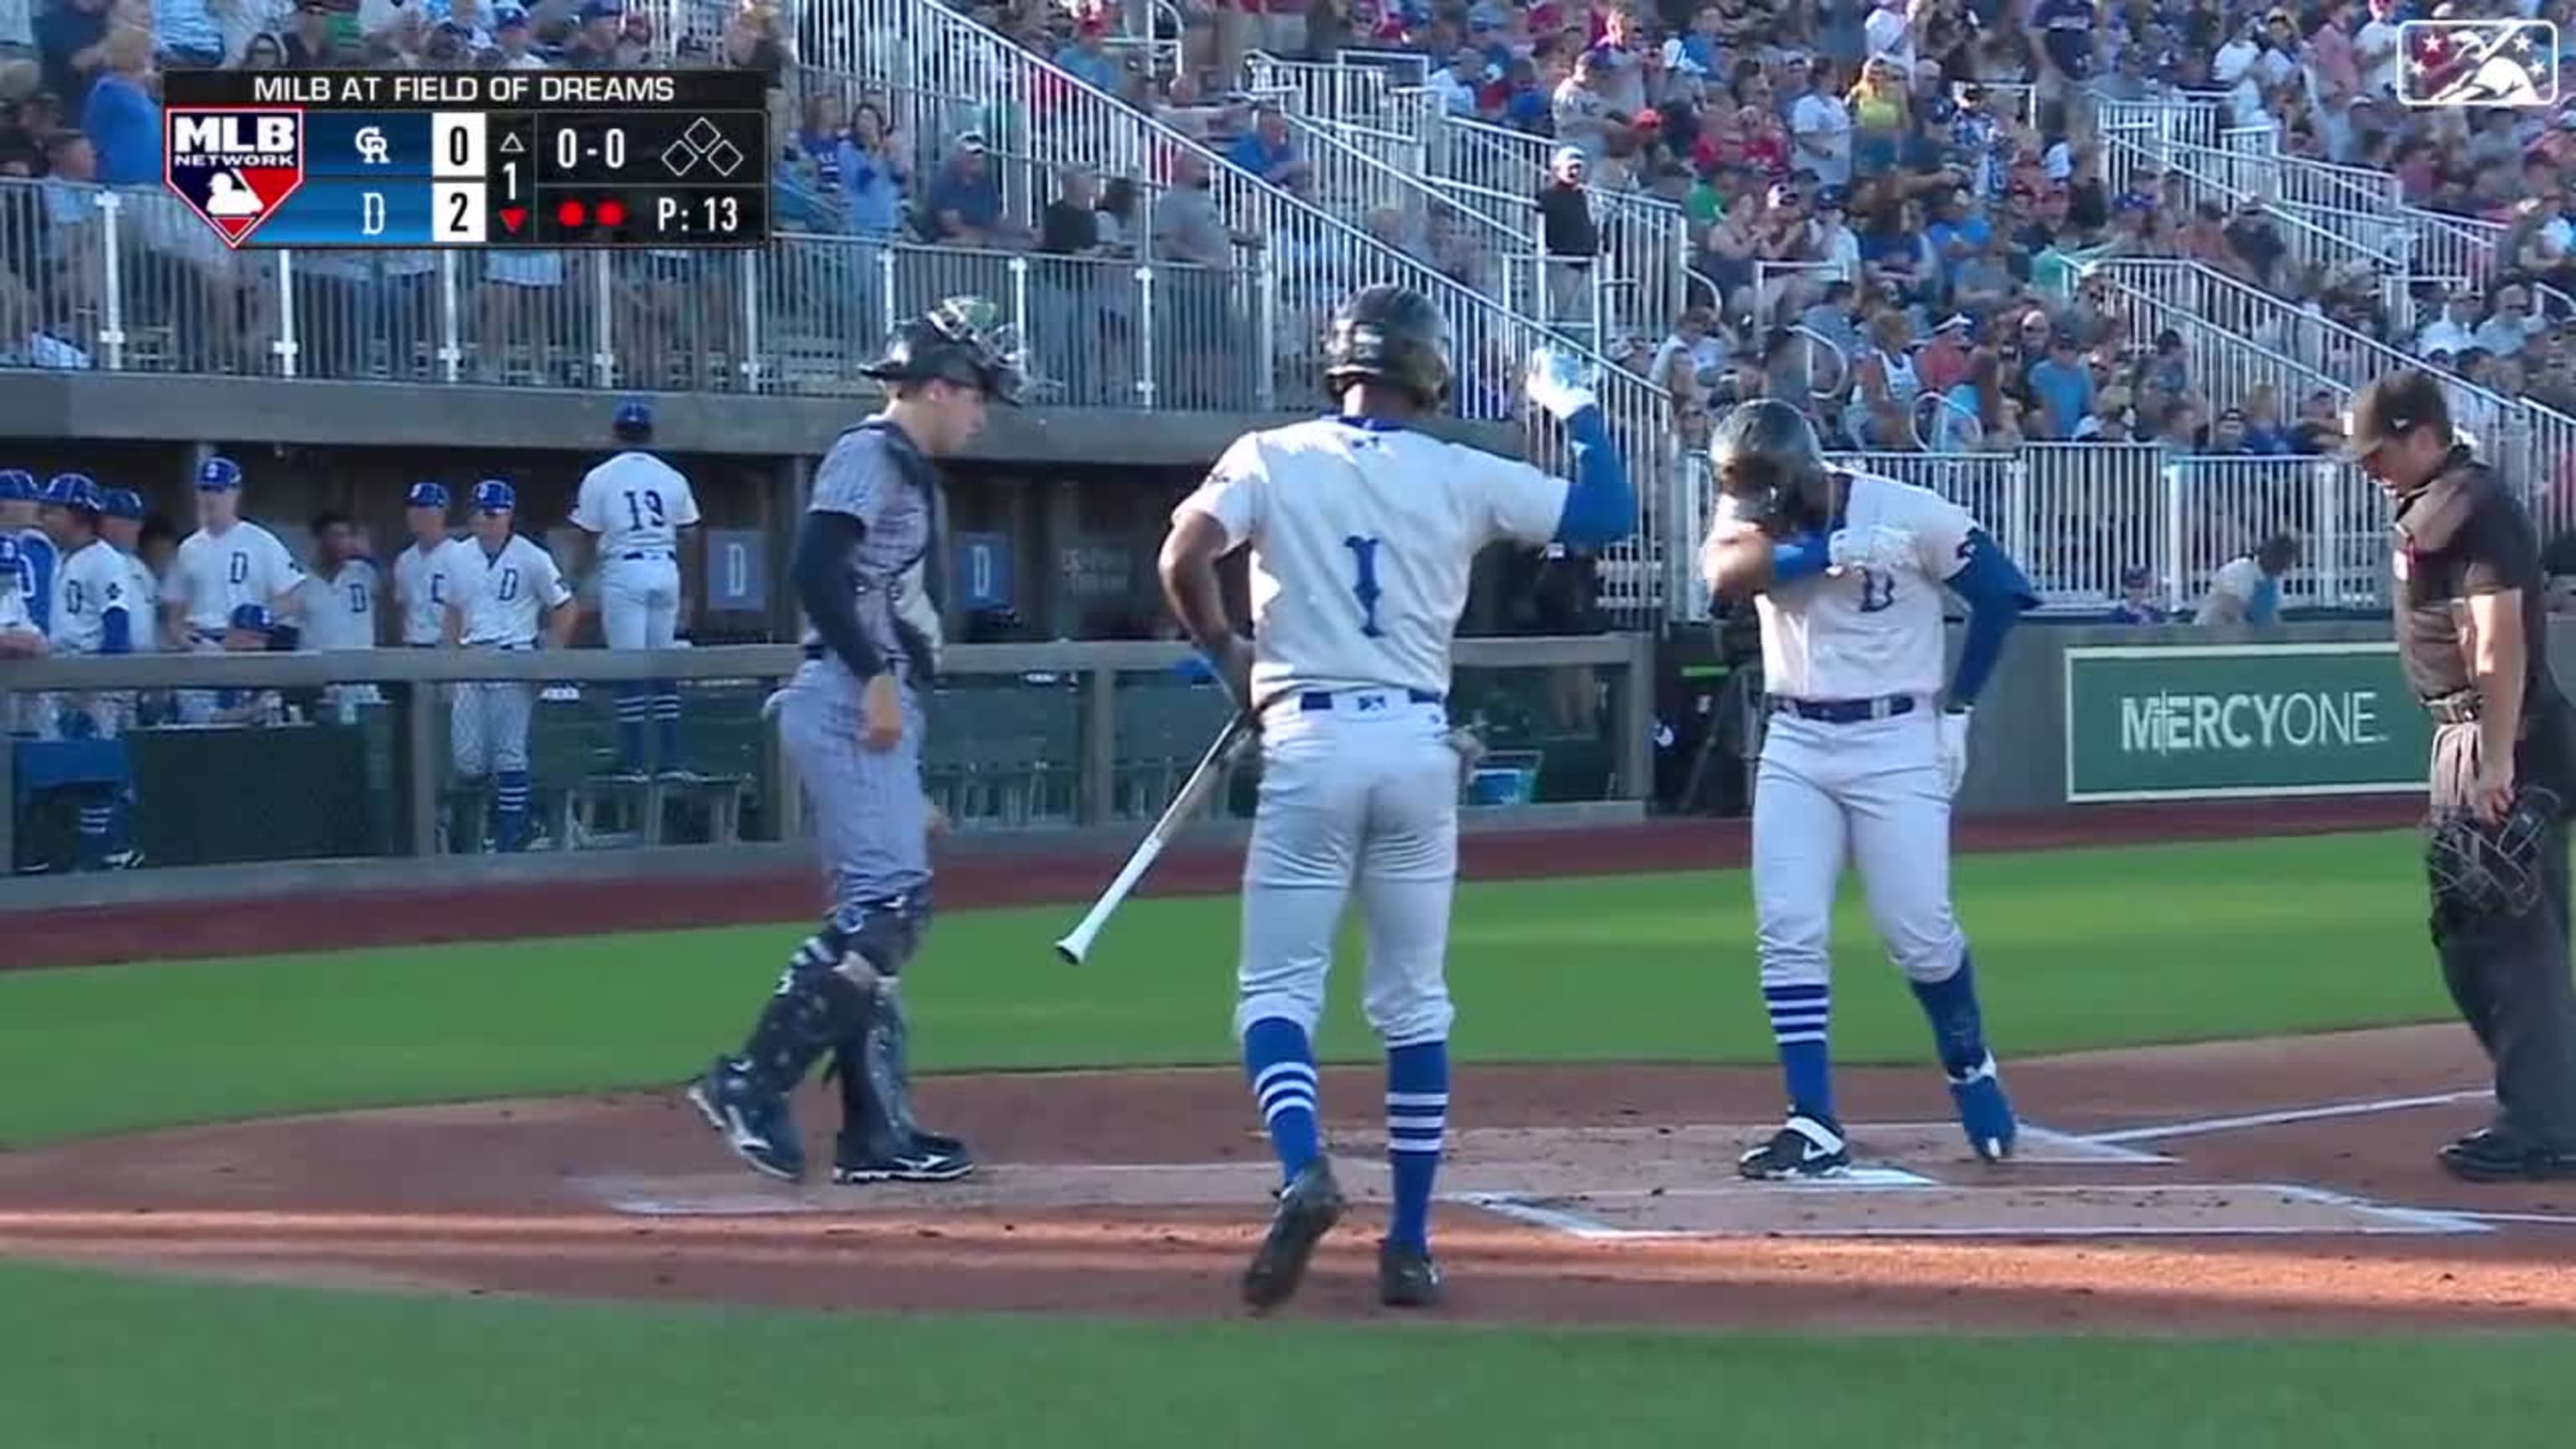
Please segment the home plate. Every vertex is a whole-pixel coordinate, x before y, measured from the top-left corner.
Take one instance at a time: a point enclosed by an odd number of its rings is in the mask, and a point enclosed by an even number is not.
[[[1592,1181],[1617,1182],[1634,1172],[1711,1172],[1732,1179],[1737,1156],[1779,1129],[1776,1124],[1693,1124],[1665,1126],[1464,1128],[1452,1131],[1444,1175],[1489,1166],[1545,1164],[1552,1173],[1592,1173]],[[1955,1122],[1855,1124],[1846,1130],[1855,1162],[1926,1169],[1977,1162]],[[2114,1144],[2099,1143],[2025,1123],[2020,1129],[2013,1160],[2033,1166],[2095,1166],[2168,1163],[2170,1158]],[[1381,1132],[1335,1131],[1333,1146],[1339,1154],[1382,1154],[1385,1139]]]
[[[2482,1231],[2481,1224],[2453,1215],[2385,1207],[2299,1186],[2252,1184],[2127,1187],[1957,1187],[1934,1184],[1889,1186],[1865,1182],[1858,1173],[1789,1190],[1762,1184],[1666,1191],[1602,1191],[1547,1198],[1486,1195],[1474,1200],[1484,1210],[1582,1237],[1601,1239],[1721,1237],[2128,1237],[2339,1234],[2447,1234]]]

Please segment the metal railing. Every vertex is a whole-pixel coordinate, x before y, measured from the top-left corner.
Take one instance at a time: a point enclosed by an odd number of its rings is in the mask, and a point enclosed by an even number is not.
[[[2102,137],[2108,183],[2115,189],[2126,187],[2140,170],[2150,165],[2184,179],[2186,204],[2215,203],[2232,212],[2240,201],[2257,198],[2265,203],[2265,215],[2275,224],[2288,260],[2302,267],[2367,271],[2375,280],[2383,306],[2402,323],[2411,318],[2412,300],[2408,259],[2401,240],[2395,249],[2366,244],[2308,218],[2301,210],[2275,205],[2267,184],[2239,187],[2210,167],[2239,165],[2241,160],[2211,147],[2177,144],[2159,145],[2137,132],[2106,131]]]
[[[1461,418],[1494,419],[1520,415],[1519,385],[1528,355],[1542,344],[1572,352],[1595,368],[1605,417],[1646,500],[1639,536],[1603,551],[1604,607],[1626,615],[1661,607],[1660,525],[1674,472],[1667,401],[1641,378],[1611,364],[1586,342],[1472,288],[1325,210],[1233,166],[1198,140],[1110,96],[933,0],[823,0],[810,8],[808,28],[830,39],[822,65],[849,85],[891,87],[897,95],[978,97],[977,124],[993,127],[1013,148],[1051,165],[1080,165],[1154,186],[1204,179],[1207,200],[1230,232],[1237,264],[1256,273],[1252,294],[1259,307],[1216,360],[1273,381],[1277,398],[1313,395],[1329,313],[1342,297],[1364,285],[1392,281],[1422,291],[1449,319],[1458,373],[1450,407]],[[1564,462],[1562,438],[1553,427],[1533,430],[1533,455],[1549,467]],[[1169,249],[1150,224],[1140,239],[1147,256]]]
[[[604,253],[232,252],[170,225],[171,199],[155,191],[79,191],[88,215],[41,235],[0,223],[0,260],[28,281],[44,347],[0,351],[0,366],[106,371],[844,396],[876,389],[858,373],[894,320],[961,292],[992,298],[1030,344],[1031,401],[1043,405],[1255,411],[1278,406],[1281,372],[1258,365],[1277,349],[1244,347],[1246,334],[1265,338],[1276,309],[1261,268],[934,246],[856,236],[789,234],[761,251]],[[37,185],[0,182],[1,204]]]
[[[1398,108],[1411,114],[1405,133],[1422,137],[1427,174],[1438,178],[1457,195],[1490,207],[1511,207],[1513,216],[1534,205],[1538,188],[1547,178],[1556,141],[1446,113],[1426,91],[1398,95]],[[1592,214],[1619,278],[1632,285],[1627,324],[1659,333],[1687,304],[1685,273],[1692,256],[1688,219],[1675,202],[1640,191],[1596,184],[1585,187]]]
[[[1428,57],[1402,52],[1338,52],[1334,58],[1321,61],[1288,60],[1255,50],[1246,57],[1244,80],[1253,92],[1285,92],[1293,97],[1296,111],[1328,124],[1351,124],[1401,130],[1392,97],[1400,90],[1422,86],[1430,70]]]
[[[2146,297],[2204,323],[2220,336],[2248,339],[2311,370],[2340,397],[2369,378],[2395,369],[2421,367],[2421,361],[2410,353],[2197,263],[2141,259],[2110,259],[2095,264],[2086,274],[2120,280],[2133,295]],[[2451,375],[2440,373],[2455,421],[2490,442],[2506,431],[2520,403]]]
[[[2284,603],[2303,608],[2358,609],[2379,607],[2384,599],[2387,511],[2378,488],[2348,464],[2317,456],[2184,455],[2152,444],[2031,444],[2004,454],[1859,453],[1834,455],[1839,465],[1925,487],[1967,510],[2024,569],[2042,598],[2042,613],[2065,616],[2101,615],[2123,597],[2123,576],[2131,569],[2148,570],[2153,601],[2170,613],[2196,608],[2217,570],[2282,529],[2294,530],[2303,541],[2303,561],[2283,581]],[[1692,467],[1692,538],[1704,537],[1715,495],[1706,464]],[[1708,617],[1706,586],[1695,579],[1676,593],[1691,619]]]
[[[451,716],[494,688],[528,702],[532,845],[547,852],[792,841],[802,835],[800,794],[761,703],[803,660],[796,646],[758,645],[655,651],[378,650],[135,655],[0,662],[0,722],[52,721],[109,693],[129,705],[111,736],[0,734],[0,800],[143,786],[130,809],[147,824],[162,811],[163,835],[215,810],[237,814],[242,781],[275,772],[277,792],[313,796],[279,804],[279,823],[234,821],[192,862],[478,855],[494,802],[487,782],[454,769]],[[1232,708],[1222,690],[1177,673],[1192,651],[1169,643],[954,644],[942,651],[939,683],[925,694],[924,788],[967,833],[1137,825],[1153,819]],[[1450,699],[1453,721],[1480,724],[1492,749],[1541,752],[1542,799],[1642,801],[1653,776],[1653,639],[1647,635],[1459,639]],[[683,696],[684,747],[701,778],[653,783],[618,777],[612,685],[675,680]],[[222,770],[196,798],[173,798],[171,770],[139,771],[132,762],[152,750],[167,764]],[[0,862],[38,845],[24,808],[0,810]],[[1595,686],[1570,710],[1559,682],[1513,671],[1587,671]],[[193,699],[181,728],[132,723]]]

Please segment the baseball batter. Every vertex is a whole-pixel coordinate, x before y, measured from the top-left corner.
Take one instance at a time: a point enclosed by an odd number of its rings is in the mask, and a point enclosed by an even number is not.
[[[1769,707],[1753,803],[1753,871],[1761,981],[1790,1102],[1785,1126],[1741,1156],[1742,1175],[1765,1180],[1835,1177],[1851,1162],[1833,1096],[1829,1048],[1831,911],[1847,852],[1857,863],[1872,922],[1928,1017],[1958,1116],[1977,1156],[1994,1163],[2011,1155],[2017,1123],[1985,1040],[1968,945],[1952,912],[1949,879],[1950,802],[1966,770],[1969,711],[2020,614],[2037,602],[2021,572],[1969,515],[1930,491],[1882,477],[1827,467],[1808,421],[1784,401],[1739,404],[1711,439],[1719,496],[1701,566],[1713,592],[1730,599],[1753,598],[1759,619]],[[1970,607],[1960,659],[1942,701],[1945,587]]]
[[[1244,1064],[1284,1177],[1271,1225],[1241,1284],[1245,1302],[1259,1312],[1288,1300],[1345,1203],[1319,1139],[1314,1034],[1340,919],[1355,887],[1366,927],[1364,1011],[1386,1048],[1385,1104],[1393,1195],[1391,1224],[1380,1246],[1379,1296],[1390,1307],[1435,1305],[1443,1286],[1428,1240],[1428,1215],[1445,1135],[1453,1010],[1444,975],[1455,866],[1459,766],[1443,705],[1451,683],[1450,643],[1478,552],[1491,542],[1603,544],[1633,530],[1636,498],[1593,396],[1553,354],[1532,359],[1528,396],[1564,424],[1574,454],[1573,482],[1411,429],[1440,406],[1452,381],[1445,319],[1426,297],[1398,286],[1370,286],[1351,297],[1335,316],[1324,378],[1340,414],[1250,434],[1228,447],[1203,485],[1175,510],[1160,566],[1169,605],[1262,728],[1260,797],[1244,877],[1236,1025]],[[1220,601],[1217,560],[1248,546],[1254,638],[1236,634]]]
[[[882,412],[842,434],[819,467],[790,565],[798,600],[811,622],[802,669],[768,704],[807,800],[827,874],[828,911],[819,929],[795,951],[739,1053],[717,1058],[686,1093],[735,1154],[757,1172],[792,1182],[803,1178],[807,1162],[788,1096],[826,1053],[833,1055],[844,1115],[831,1176],[838,1183],[952,1180],[971,1172],[974,1158],[959,1139],[923,1130],[913,1118],[899,974],[917,951],[930,922],[929,810],[921,785],[922,716],[919,693],[932,673],[935,645],[906,619],[903,578],[932,551],[937,482],[931,460],[962,449],[982,428],[990,400],[1013,401],[1020,381],[1016,344],[982,299],[951,299],[925,317],[899,325],[866,373],[886,383],[891,397]]]
[[[679,530],[698,525],[701,514],[687,478],[643,448],[652,438],[652,413],[640,399],[620,405],[612,425],[616,439],[631,446],[587,472],[570,520],[592,537],[605,645],[612,650],[665,649],[676,640],[683,590],[679,559]],[[660,774],[683,779],[690,773],[680,765],[680,697],[674,681],[619,685],[616,697],[621,773],[634,779],[647,776],[646,723],[653,723]]]
[[[469,537],[440,552],[438,560],[446,614],[442,643],[451,648],[520,651],[537,649],[542,628],[547,648],[566,648],[578,614],[571,590],[548,552],[514,530],[515,490],[503,480],[487,479],[475,484],[470,500]],[[528,844],[530,792],[528,739],[537,686],[528,680],[483,680],[458,685],[451,713],[451,758],[458,777],[492,781],[495,845],[504,853],[522,850]]]
[[[244,603],[258,603],[277,614],[293,614],[304,573],[283,544],[266,528],[241,516],[244,473],[232,459],[214,455],[201,464],[195,485],[201,526],[180,543],[161,595],[168,637],[199,653],[220,651],[236,610]]]
[[[405,521],[409,542],[393,563],[393,585],[398,613],[400,641],[405,647],[437,647],[443,642],[447,603],[441,553],[455,542],[448,528],[449,490],[439,482],[423,481],[411,485],[406,494]]]

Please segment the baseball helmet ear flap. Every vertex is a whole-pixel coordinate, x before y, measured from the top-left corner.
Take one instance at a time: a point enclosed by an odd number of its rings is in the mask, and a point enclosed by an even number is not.
[[[1410,288],[1378,283],[1353,294],[1335,313],[1326,347],[1325,384],[1337,396],[1354,381],[1379,381],[1409,391],[1423,407],[1436,407],[1445,400],[1452,379],[1448,320],[1428,298]]]
[[[1766,397],[1741,403],[1731,410],[1710,436],[1709,453],[1718,490],[1740,501],[1750,517],[1798,526],[1820,526],[1833,516],[1832,482],[1815,429],[1793,405]]]

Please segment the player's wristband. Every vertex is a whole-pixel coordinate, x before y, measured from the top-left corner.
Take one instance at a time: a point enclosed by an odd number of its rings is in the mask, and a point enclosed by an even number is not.
[[[1827,539],[1811,531],[1774,544],[1772,573],[1774,582],[1785,583],[1822,574],[1830,563],[1830,550]]]

